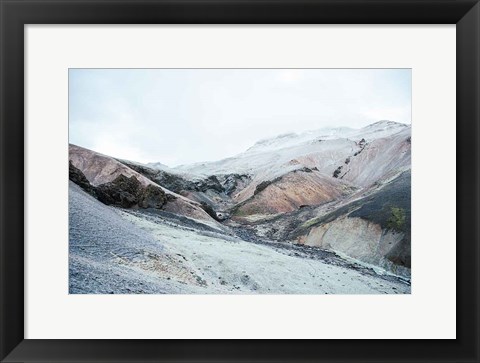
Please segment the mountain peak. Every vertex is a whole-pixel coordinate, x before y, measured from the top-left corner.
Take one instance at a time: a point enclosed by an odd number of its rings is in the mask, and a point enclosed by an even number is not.
[[[408,125],[394,121],[388,120],[381,120],[377,122],[376,122],[364,127],[364,129],[370,128],[374,128],[397,127],[407,127]]]

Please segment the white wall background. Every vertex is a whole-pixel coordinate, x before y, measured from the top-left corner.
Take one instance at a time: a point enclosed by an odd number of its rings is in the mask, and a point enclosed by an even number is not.
[[[26,28],[26,239],[25,338],[228,338],[455,338],[455,163],[455,26],[71,26],[52,26],[34,25]],[[178,296],[68,295],[68,94],[68,67],[276,67],[280,68],[299,67],[359,67],[412,68],[413,93],[412,256],[413,285],[411,295],[357,296]]]

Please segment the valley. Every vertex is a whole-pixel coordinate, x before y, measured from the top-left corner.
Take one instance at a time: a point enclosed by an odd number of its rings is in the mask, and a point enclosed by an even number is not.
[[[360,129],[340,128],[322,129],[296,134],[288,134],[260,141],[239,155],[213,162],[167,167],[160,161],[151,164],[119,159],[71,144],[69,148],[69,215],[70,293],[129,294],[397,294],[410,293],[411,265],[411,126],[390,121],[381,121]]]

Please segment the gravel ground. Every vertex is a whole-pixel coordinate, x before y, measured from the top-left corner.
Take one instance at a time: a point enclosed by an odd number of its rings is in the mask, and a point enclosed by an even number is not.
[[[287,244],[280,244],[258,239],[246,232],[235,230],[230,234],[221,234],[200,223],[161,212],[124,210],[104,205],[81,190],[77,185],[70,183],[69,203],[70,223],[70,265],[69,292],[75,294],[166,294],[384,294],[395,294],[410,293],[410,284],[395,277],[377,275],[373,270],[348,262],[329,252]]]

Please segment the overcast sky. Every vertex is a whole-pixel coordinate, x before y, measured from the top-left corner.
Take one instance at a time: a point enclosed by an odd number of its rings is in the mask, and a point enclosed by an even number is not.
[[[112,156],[142,162],[159,162],[172,166],[186,163],[217,160],[237,154],[252,146],[258,140],[289,132],[299,132],[327,127],[345,126],[358,128],[380,120],[390,120],[411,124],[411,70],[315,69],[234,69],[70,69],[69,74],[69,142]]]

